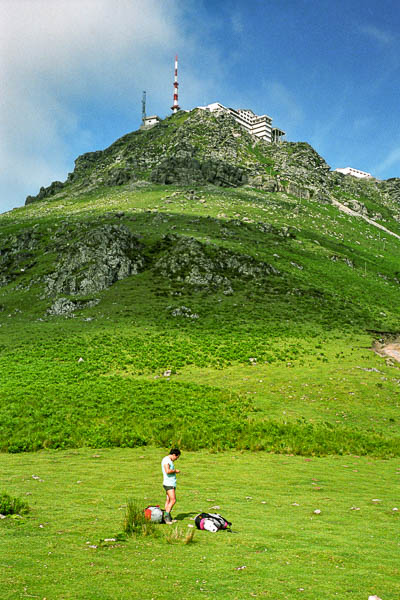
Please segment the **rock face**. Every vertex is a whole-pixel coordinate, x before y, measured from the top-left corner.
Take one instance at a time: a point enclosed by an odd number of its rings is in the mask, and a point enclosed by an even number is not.
[[[65,183],[59,181],[53,181],[50,186],[46,187],[41,187],[39,192],[37,196],[27,196],[26,201],[26,205],[27,205],[33,202],[47,198],[56,194],[64,188]]]
[[[0,287],[13,281],[20,275],[32,267],[36,263],[34,251],[39,247],[39,238],[34,229],[29,229],[17,235],[10,235],[1,240],[0,251]]]
[[[271,275],[279,275],[278,271],[271,266],[247,256],[235,254],[212,244],[203,244],[194,238],[171,235],[166,235],[163,240],[161,247],[161,256],[154,265],[154,271],[161,276],[169,279],[176,283],[198,290],[209,291],[221,290],[228,295],[232,294],[235,281],[242,280],[256,279],[260,281]]]
[[[218,291],[228,295],[233,294],[243,281],[254,280],[254,286],[264,286],[269,277],[279,275],[278,271],[271,266],[250,256],[235,253],[216,244],[204,243],[193,237],[169,234],[143,245],[136,235],[124,224],[111,224],[95,219],[84,223],[66,221],[56,226],[43,228],[39,231],[36,226],[28,228],[18,235],[9,235],[0,239],[0,285],[7,285],[19,277],[16,289],[25,290],[36,284],[42,288],[41,299],[52,298],[52,303],[46,314],[52,316],[73,316],[75,311],[93,306],[101,300],[93,296],[125,278],[147,270],[153,279],[164,279],[170,294],[174,296],[177,290],[196,291],[208,294]],[[275,238],[292,236],[288,228],[280,230],[261,222],[250,226]],[[235,234],[236,228],[251,227],[246,223],[234,220],[226,223],[221,229],[222,238]],[[197,319],[198,315],[182,307],[176,307],[171,310],[171,316]],[[29,269],[38,263],[42,265],[34,278],[28,273]],[[125,213],[115,213],[114,218],[119,220]]]
[[[65,249],[60,260],[56,265],[56,270],[45,278],[46,294],[50,296],[56,296],[61,294],[74,295],[88,295],[106,289],[116,282],[130,275],[136,274],[143,269],[145,262],[138,239],[123,225],[105,225],[86,230],[81,228],[77,239]]]
[[[168,158],[163,160],[150,174],[150,179],[156,183],[167,184],[173,183],[184,184],[191,184],[195,183],[200,184],[211,183],[218,186],[237,187],[245,184],[249,180],[244,169],[222,161],[212,160],[208,160],[201,162],[195,158],[188,156],[179,158]]]

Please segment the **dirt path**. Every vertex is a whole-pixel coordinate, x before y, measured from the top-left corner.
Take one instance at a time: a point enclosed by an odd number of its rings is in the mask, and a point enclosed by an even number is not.
[[[378,354],[383,357],[387,358],[391,358],[396,361],[400,363],[400,342],[394,342],[386,344],[375,344],[373,350]]]
[[[353,210],[337,201],[337,200],[333,199],[331,203],[342,211],[352,216],[358,217],[363,219],[370,224],[382,230],[386,233],[400,239],[399,235],[389,230],[375,221]]]

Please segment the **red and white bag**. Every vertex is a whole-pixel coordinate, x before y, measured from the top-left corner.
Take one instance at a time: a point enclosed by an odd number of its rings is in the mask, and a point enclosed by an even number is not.
[[[144,513],[146,520],[156,523],[162,523],[164,519],[163,518],[163,512],[159,505],[154,505],[156,506],[149,506],[144,509]]]

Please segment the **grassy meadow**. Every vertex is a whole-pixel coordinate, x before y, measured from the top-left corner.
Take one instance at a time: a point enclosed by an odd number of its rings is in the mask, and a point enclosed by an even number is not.
[[[0,491],[22,498],[32,509],[20,518],[0,519],[1,598],[8,599],[32,597],[50,600],[164,599],[179,598],[362,599],[376,593],[383,600],[399,599],[398,526],[400,437],[399,433],[400,371],[397,362],[383,358],[371,350],[375,340],[397,340],[400,330],[399,239],[330,206],[284,194],[248,189],[198,188],[195,199],[184,187],[149,186],[143,189],[128,186],[67,195],[66,191],[54,198],[0,215],[0,240],[34,228],[42,244],[29,256],[16,257],[11,267],[12,280],[0,288],[0,434],[1,466]],[[170,233],[197,238],[211,253],[218,247],[272,265],[277,272],[261,284],[253,279],[234,280],[232,293],[194,291],[147,269],[83,300],[100,300],[95,307],[77,309],[72,317],[50,316],[47,311],[53,300],[44,294],[43,277],[52,271],[57,260],[55,233],[60,226],[70,227],[72,243],[75,225],[123,224],[140,237],[149,265],[163,236]],[[214,507],[233,523],[234,533],[196,533],[191,544],[171,543],[162,525],[155,535],[120,539],[125,508],[130,497],[143,504],[163,502],[159,462],[173,444],[183,449],[176,515],[178,528],[186,532],[194,514]],[[400,235],[400,225],[386,209],[384,226]],[[198,317],[174,316],[173,310],[184,306]]]
[[[168,543],[169,526],[157,525],[155,536],[133,537],[118,541],[128,498],[134,498],[144,505],[163,502],[163,491],[160,484],[160,459],[168,449],[123,449],[52,451],[2,456],[1,483],[14,495],[23,497],[32,510],[22,519],[2,519],[0,554],[2,599],[29,598],[66,600],[108,600],[190,598],[244,600],[248,598],[329,600],[334,599],[366,599],[374,593],[385,600],[396,600],[400,595],[398,522],[400,465],[397,459],[384,460],[355,456],[315,458],[244,452],[184,452],[179,462],[178,500],[173,514],[177,521],[172,527],[186,533],[198,511],[218,511],[233,523],[232,532],[207,533],[196,530],[192,544]]]

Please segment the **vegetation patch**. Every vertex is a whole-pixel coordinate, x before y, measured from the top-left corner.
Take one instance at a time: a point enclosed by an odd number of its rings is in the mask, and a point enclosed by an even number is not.
[[[6,492],[2,492],[0,495],[0,515],[4,516],[13,515],[22,515],[28,513],[30,509],[29,505],[20,498],[12,496]]]
[[[155,536],[157,532],[158,528],[156,524],[146,519],[144,513],[144,509],[139,504],[137,500],[129,499],[127,503],[126,511],[123,523],[123,531],[128,536],[142,537]]]

